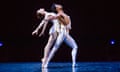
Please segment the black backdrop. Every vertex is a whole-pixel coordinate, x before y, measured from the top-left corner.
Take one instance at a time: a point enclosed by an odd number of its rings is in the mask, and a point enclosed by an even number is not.
[[[120,13],[119,9],[119,5],[117,1],[109,1],[109,2],[101,0],[102,1],[90,0],[87,1],[81,0],[72,1],[68,0],[34,0],[30,1],[28,0],[24,1],[19,0],[15,1],[5,1],[3,6],[1,15],[0,34],[0,39],[3,43],[3,47],[0,47],[0,61],[40,61],[40,60],[43,56],[43,50],[45,45],[46,45],[48,37],[49,37],[48,33],[50,26],[50,24],[48,27],[46,31],[45,30],[45,35],[41,37],[33,36],[31,34],[33,30],[37,27],[40,21],[36,17],[36,10],[42,7],[46,9],[48,11],[50,11],[50,7],[54,2],[62,4],[66,13],[71,16],[72,22],[72,30],[70,33],[77,43],[79,48],[77,57],[77,61],[119,61],[120,59],[120,30],[119,13]],[[51,60],[56,61],[71,61],[71,50],[68,46],[63,43],[60,47],[54,58]],[[111,39],[115,39],[116,43],[113,45],[109,44]]]

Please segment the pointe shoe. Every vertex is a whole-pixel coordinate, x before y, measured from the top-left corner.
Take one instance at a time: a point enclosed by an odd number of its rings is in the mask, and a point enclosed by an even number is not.
[[[47,62],[46,64],[44,63],[42,63],[42,64],[42,68],[47,68],[48,66]]]
[[[44,58],[41,59],[42,63],[42,67],[45,68],[48,66],[48,62],[47,64]]]
[[[75,67],[77,65],[74,63],[73,62],[72,67]]]
[[[48,66],[48,64],[44,64],[44,66],[42,67],[47,68]]]

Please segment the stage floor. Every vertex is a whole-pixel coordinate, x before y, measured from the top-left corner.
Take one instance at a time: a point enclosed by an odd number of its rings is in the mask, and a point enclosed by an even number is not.
[[[18,62],[14,63],[16,62],[12,63],[14,62],[10,63],[0,63],[0,72],[120,72],[120,62],[77,62],[77,66],[74,68],[72,68],[71,63],[61,63],[51,62],[48,67],[49,68],[41,68],[41,63],[39,62],[22,62],[16,63]]]

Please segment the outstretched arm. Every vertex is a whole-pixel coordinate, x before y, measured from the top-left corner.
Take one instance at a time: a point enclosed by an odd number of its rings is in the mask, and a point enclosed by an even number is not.
[[[32,33],[33,34],[31,35],[38,34],[38,30],[41,29],[42,25],[43,26],[46,21],[44,20],[42,20],[42,21],[39,25]]]
[[[39,37],[43,35],[46,28],[49,20],[51,20],[55,19],[55,17],[51,15],[50,14],[47,18],[46,20],[45,18],[46,22],[44,24],[43,28],[40,34],[39,33]]]
[[[48,22],[45,22],[41,33],[40,32],[39,37],[43,35],[47,26]]]

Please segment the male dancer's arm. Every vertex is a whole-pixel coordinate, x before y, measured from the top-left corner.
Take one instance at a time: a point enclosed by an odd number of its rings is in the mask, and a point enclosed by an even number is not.
[[[59,13],[57,16],[58,19],[61,23],[62,21],[62,24],[66,25],[70,23],[70,19],[69,19],[68,15],[67,15],[64,13]]]
[[[67,33],[68,31],[68,34],[71,29],[71,20],[69,16],[67,14],[63,13],[60,13],[56,16],[58,16],[58,20],[61,22],[63,22],[61,23],[67,26]]]

